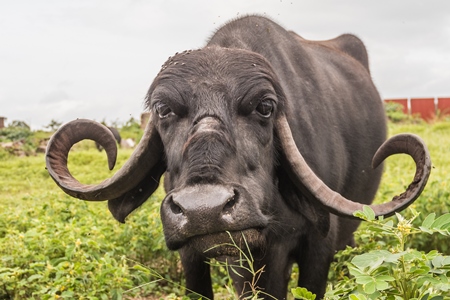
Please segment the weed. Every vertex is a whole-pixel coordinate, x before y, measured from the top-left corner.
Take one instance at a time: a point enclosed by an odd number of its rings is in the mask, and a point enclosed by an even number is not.
[[[258,284],[260,277],[264,271],[264,267],[256,270],[254,267],[254,260],[244,234],[242,234],[242,239],[245,247],[239,246],[233,238],[231,233],[227,232],[230,239],[230,243],[224,243],[214,246],[205,252],[215,248],[226,247],[230,247],[236,249],[238,254],[238,258],[228,258],[223,261],[213,260],[210,263],[211,266],[217,268],[224,268],[227,272],[228,284],[226,287],[231,298],[232,299],[244,299],[253,300],[260,299],[261,295],[268,297],[272,296],[259,289]],[[231,273],[238,277],[244,278],[243,273],[249,273],[252,281],[245,282],[246,288],[242,295],[237,296],[241,292],[234,289],[231,279]]]
[[[450,297],[450,283],[448,277],[450,270],[450,257],[441,254],[437,251],[433,250],[428,253],[407,247],[408,241],[413,235],[438,233],[446,237],[450,236],[450,214],[446,214],[437,218],[433,213],[428,215],[419,227],[413,226],[413,221],[418,215],[417,211],[411,210],[413,215],[412,219],[407,219],[396,213],[397,223],[393,220],[375,219],[374,213],[369,207],[365,207],[364,211],[354,214],[367,222],[366,234],[376,240],[380,235],[392,238],[393,242],[387,246],[383,241],[376,249],[360,254],[355,255],[347,265],[351,278],[346,278],[345,282],[338,282],[327,294],[327,299],[393,299],[442,299],[441,296]]]

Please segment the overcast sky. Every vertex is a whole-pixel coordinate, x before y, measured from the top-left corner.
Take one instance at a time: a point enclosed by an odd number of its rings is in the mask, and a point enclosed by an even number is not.
[[[163,62],[175,52],[202,47],[217,27],[229,20],[250,13],[264,14],[307,39],[329,39],[344,33],[353,33],[360,37],[368,48],[372,76],[383,98],[450,96],[450,0],[376,0],[341,0],[337,1],[305,0],[192,0],[186,1],[164,0],[98,1],[33,0],[13,1],[0,0],[0,116],[8,117],[7,124],[14,120],[23,120],[37,130],[49,124],[52,119],[63,123],[77,118],[88,118],[109,123],[115,121],[124,122],[131,117],[138,118],[143,110],[143,99],[148,88]]]

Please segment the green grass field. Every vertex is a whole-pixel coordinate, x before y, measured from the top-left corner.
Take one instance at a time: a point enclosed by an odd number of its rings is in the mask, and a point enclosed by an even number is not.
[[[166,250],[159,214],[159,206],[164,193],[160,189],[139,209],[128,218],[126,224],[121,224],[112,219],[105,202],[85,202],[69,197],[58,188],[45,169],[44,154],[22,158],[5,155],[0,156],[0,299],[113,299],[146,297],[150,299],[169,298],[173,299],[184,294],[182,273],[177,254]],[[439,122],[434,124],[389,124],[390,134],[409,132],[418,134],[424,139],[432,155],[433,169],[427,186],[421,197],[411,207],[420,214],[413,223],[421,224],[426,216],[433,212],[438,216],[449,212],[450,122]],[[93,148],[93,142],[84,142],[70,156],[70,168],[76,178],[85,183],[95,183],[112,175],[108,169],[104,152],[100,153]],[[387,160],[381,186],[377,195],[376,202],[384,202],[403,191],[414,175],[414,164],[410,158],[398,155]],[[448,236],[417,234],[408,241],[408,247],[426,252],[437,250],[445,254],[450,253]],[[227,295],[228,280],[223,268],[216,268],[214,282],[215,291],[220,295]],[[360,244],[356,253],[374,250],[366,245],[367,231],[364,227],[355,235]],[[131,154],[130,150],[119,151],[117,170]],[[335,275],[340,263],[339,259],[330,274],[330,280],[343,280],[348,277]],[[409,209],[403,213],[407,218],[412,217],[413,210]],[[378,234],[377,239],[383,242],[383,234]]]

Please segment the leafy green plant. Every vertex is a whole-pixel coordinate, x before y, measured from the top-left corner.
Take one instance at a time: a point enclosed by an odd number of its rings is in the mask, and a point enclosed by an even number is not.
[[[291,291],[292,295],[296,298],[294,299],[309,300],[315,300],[317,296],[306,289],[304,288],[298,287],[291,289]]]
[[[383,242],[380,248],[354,256],[348,266],[351,277],[347,279],[345,284],[341,283],[336,286],[333,291],[327,293],[328,299],[341,299],[345,297],[352,299],[419,299],[423,300],[432,299],[436,300],[443,296],[450,297],[450,284],[448,276],[450,271],[450,256],[445,256],[434,250],[427,253],[406,247],[407,243],[411,236],[421,234],[440,234],[447,237],[450,235],[450,214],[446,214],[437,218],[434,213],[428,215],[419,227],[413,226],[414,217],[408,220],[396,213],[397,219],[396,225],[393,220],[376,219],[374,213],[369,207],[365,207],[364,211],[354,214],[369,223],[366,229],[370,235],[388,237],[392,238],[394,242],[387,247]],[[414,216],[418,215],[417,211],[411,210]]]

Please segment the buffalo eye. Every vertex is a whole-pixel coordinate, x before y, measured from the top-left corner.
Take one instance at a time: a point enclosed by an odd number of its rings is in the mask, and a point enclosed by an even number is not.
[[[274,109],[274,104],[272,100],[266,99],[262,99],[255,109],[257,113],[263,117],[268,118],[270,117]]]
[[[174,113],[170,107],[165,103],[161,102],[157,102],[154,106],[154,109],[161,119],[169,117],[169,116],[174,115]]]

